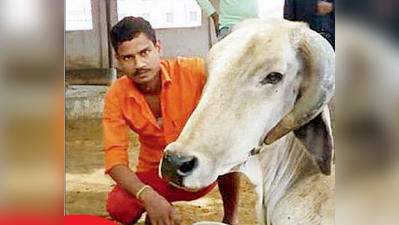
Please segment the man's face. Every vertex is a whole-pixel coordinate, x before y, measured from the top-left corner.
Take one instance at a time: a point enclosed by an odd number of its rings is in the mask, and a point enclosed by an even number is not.
[[[129,41],[122,42],[118,47],[118,52],[116,55],[121,70],[131,79],[136,83],[141,84],[146,83],[153,79],[156,75],[157,76],[160,69],[160,44],[157,42],[154,46],[154,44],[144,33],[140,33],[138,36]]]

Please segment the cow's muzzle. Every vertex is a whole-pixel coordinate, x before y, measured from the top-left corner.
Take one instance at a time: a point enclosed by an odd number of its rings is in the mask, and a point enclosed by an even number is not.
[[[183,179],[191,174],[196,167],[198,163],[198,159],[194,156],[188,156],[176,153],[172,153],[166,151],[163,158],[161,166],[161,173],[162,177],[174,185],[183,186]]]

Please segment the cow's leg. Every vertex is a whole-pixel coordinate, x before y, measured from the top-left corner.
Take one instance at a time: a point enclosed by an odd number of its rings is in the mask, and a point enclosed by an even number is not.
[[[239,191],[241,176],[239,173],[235,172],[218,177],[218,184],[220,192],[222,197],[224,210],[224,214],[223,223],[234,224],[238,224],[237,212],[238,212]]]

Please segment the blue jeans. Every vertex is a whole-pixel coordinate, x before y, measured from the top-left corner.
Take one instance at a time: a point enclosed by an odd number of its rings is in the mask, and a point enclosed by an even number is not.
[[[219,42],[221,40],[231,32],[234,26],[235,25],[227,25],[219,29],[219,31],[217,35],[217,38]]]

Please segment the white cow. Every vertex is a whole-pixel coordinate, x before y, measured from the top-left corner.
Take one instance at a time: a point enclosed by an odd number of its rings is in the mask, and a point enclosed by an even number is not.
[[[252,174],[262,174],[262,176],[249,176],[255,184],[260,184],[257,189],[260,196],[258,207],[261,224],[286,225],[334,225],[334,176],[329,176],[332,171],[333,146],[329,114],[326,105],[332,97],[335,86],[335,52],[326,40],[303,24],[278,19],[268,20],[259,20],[255,19],[246,21],[240,25],[228,36],[211,49],[208,60],[208,79],[200,103],[188,121],[177,141],[167,146],[160,168],[161,175],[175,185],[191,190],[203,188],[214,182],[218,177],[238,167],[249,168]]]

